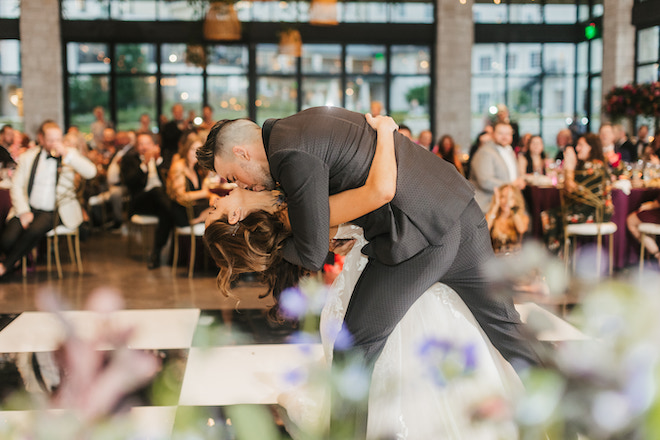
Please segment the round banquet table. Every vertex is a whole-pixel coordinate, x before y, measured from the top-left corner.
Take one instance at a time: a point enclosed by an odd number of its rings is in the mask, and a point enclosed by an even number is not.
[[[614,211],[611,221],[617,225],[617,231],[613,234],[614,264],[614,269],[620,269],[635,264],[639,261],[639,245],[626,227],[626,219],[629,214],[634,211],[644,202],[656,199],[660,194],[660,188],[633,188],[628,196],[622,190],[614,188],[612,192],[612,199]],[[530,205],[528,209],[530,213],[532,226],[531,236],[542,241],[543,235],[541,225],[541,212],[551,208],[560,206],[559,190],[555,187],[528,186],[525,190]]]

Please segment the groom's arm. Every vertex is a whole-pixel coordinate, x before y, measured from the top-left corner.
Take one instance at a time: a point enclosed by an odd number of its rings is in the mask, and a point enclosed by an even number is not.
[[[343,191],[328,198],[329,177],[329,167],[314,155],[298,150],[286,150],[278,152],[270,158],[272,174],[280,183],[287,197],[288,212],[293,238],[286,241],[283,250],[283,256],[288,262],[314,270],[319,270],[326,258],[329,226],[334,226],[351,221],[379,208],[393,199],[396,191],[397,165],[395,156],[393,131],[397,128],[396,123],[389,117],[368,118],[368,122],[377,132],[377,143],[369,174],[364,185],[360,187]]]
[[[269,158],[271,171],[275,180],[279,182],[286,195],[288,215],[292,232],[292,238],[285,240],[282,252],[283,258],[293,264],[312,270],[320,270],[325,260],[328,250],[328,237],[330,213],[329,198],[329,173],[328,166],[317,157],[306,152],[298,150],[281,150]]]

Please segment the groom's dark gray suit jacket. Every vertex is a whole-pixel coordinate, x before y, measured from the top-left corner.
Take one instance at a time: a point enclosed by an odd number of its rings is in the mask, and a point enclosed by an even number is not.
[[[328,196],[363,185],[366,180],[376,148],[376,133],[367,123],[364,115],[335,107],[319,107],[305,110],[288,118],[267,120],[263,126],[263,137],[272,175],[285,191],[294,238],[285,245],[284,258],[295,264],[314,270],[320,270],[326,257],[329,225],[329,211]],[[454,225],[474,194],[472,187],[457,171],[455,167],[396,132],[394,136],[398,171],[396,194],[392,202],[353,222],[363,228],[369,243],[362,252],[387,265],[397,264],[411,257],[430,245],[437,245],[448,228]]]
[[[355,348],[361,351],[368,362],[375,362],[390,333],[412,304],[435,282],[442,281],[457,291],[493,343],[508,360],[519,358],[538,364],[538,358],[523,337],[520,319],[510,299],[493,299],[488,290],[489,282],[483,269],[494,256],[485,219],[474,199],[472,187],[453,166],[396,132],[394,136],[398,171],[396,194],[390,203],[354,221],[363,228],[369,243],[362,251],[370,258],[360,277],[347,308],[344,323],[354,340]],[[290,262],[314,270],[320,269],[327,255],[329,223],[329,195],[361,186],[366,180],[375,151],[377,136],[363,115],[339,108],[310,108],[288,118],[266,121],[263,127],[263,137],[271,172],[286,194],[293,237],[285,243],[284,258]]]

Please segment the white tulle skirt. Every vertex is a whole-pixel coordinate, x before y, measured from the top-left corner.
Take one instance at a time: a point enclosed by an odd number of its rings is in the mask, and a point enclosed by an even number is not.
[[[516,427],[507,409],[521,389],[520,381],[512,368],[491,344],[460,297],[449,287],[437,282],[417,300],[391,334],[374,368],[369,397],[367,439],[393,438],[398,439],[517,439]],[[368,260],[360,251],[366,242],[359,227],[346,225],[340,228],[336,238],[357,238],[356,244],[346,257],[343,270],[334,282],[321,316],[320,329],[327,369],[331,362],[334,343],[354,287]],[[280,397],[280,404],[285,407],[291,420],[307,429],[324,430],[329,419],[327,393],[312,387],[283,393]],[[447,357],[443,359],[440,353],[446,353]],[[439,368],[440,363],[448,368]]]

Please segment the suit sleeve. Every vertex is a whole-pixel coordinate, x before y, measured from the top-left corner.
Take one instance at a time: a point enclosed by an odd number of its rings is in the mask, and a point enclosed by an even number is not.
[[[85,179],[91,179],[95,177],[97,173],[97,169],[95,164],[91,160],[84,156],[77,150],[73,148],[69,148],[68,152],[64,160],[64,164],[68,165],[72,168]]]
[[[31,153],[29,154],[25,153],[19,157],[12,181],[12,186],[10,189],[10,195],[15,214],[18,218],[21,215],[31,211],[28,199],[27,188],[33,161],[36,160],[36,155]]]
[[[472,162],[473,171],[471,173],[481,189],[488,191],[494,191],[495,188],[511,182],[500,179],[496,177],[494,158],[491,155],[490,151],[485,151],[482,146],[482,149],[477,150],[473,159]],[[499,154],[496,151],[495,154]]]
[[[292,230],[292,238],[286,240],[283,249],[283,258],[291,263],[312,270],[320,270],[328,253],[329,225],[329,173],[327,165],[317,157],[306,152],[295,150],[285,150],[277,153],[269,159],[274,178],[279,182],[287,197],[288,212]]]
[[[140,167],[140,157],[134,153],[128,153],[124,155],[120,164],[120,171],[122,180],[132,194],[138,192],[145,187],[147,180],[147,174],[142,171]]]

